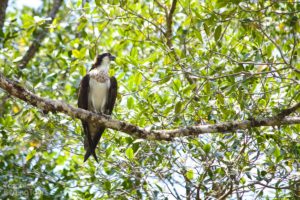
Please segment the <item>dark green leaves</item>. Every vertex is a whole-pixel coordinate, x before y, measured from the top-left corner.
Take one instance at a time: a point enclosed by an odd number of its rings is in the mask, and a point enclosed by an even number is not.
[[[175,112],[176,114],[180,113],[180,112],[182,108],[182,103],[181,102],[177,102],[175,106]]]
[[[217,27],[214,32],[214,37],[216,42],[218,42],[218,41],[220,38],[222,31],[222,26],[221,25],[217,26]]]

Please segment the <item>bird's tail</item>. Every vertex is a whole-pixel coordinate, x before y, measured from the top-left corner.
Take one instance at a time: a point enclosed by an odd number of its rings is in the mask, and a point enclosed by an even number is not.
[[[84,146],[87,146],[86,151],[84,158],[84,163],[90,156],[91,155],[92,155],[98,164],[97,154],[96,156],[95,150],[98,143],[105,129],[105,127],[101,127],[98,132],[94,137],[95,138],[90,138],[90,140],[87,138],[85,138],[85,142],[86,142],[89,144]]]
[[[95,154],[95,149],[92,150],[88,149],[85,154],[84,159],[84,161],[85,163],[90,156],[90,155],[94,155],[93,156],[97,163],[98,163],[98,159],[96,153]]]

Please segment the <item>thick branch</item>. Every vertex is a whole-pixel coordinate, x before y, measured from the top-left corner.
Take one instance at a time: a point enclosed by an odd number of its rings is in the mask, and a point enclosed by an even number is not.
[[[300,117],[285,117],[281,118],[277,116],[267,118],[247,120],[228,122],[211,125],[203,125],[186,127],[170,130],[151,130],[149,131],[132,124],[122,121],[112,119],[108,116],[100,115],[81,109],[73,107],[61,101],[57,101],[44,98],[38,96],[20,86],[15,82],[8,79],[0,73],[0,87],[12,95],[36,107],[45,111],[57,112],[61,112],[72,117],[95,123],[99,125],[104,125],[105,127],[124,132],[138,138],[170,141],[176,137],[191,136],[195,136],[206,133],[223,133],[263,126],[274,126],[281,125],[300,124]],[[294,106],[291,110],[296,111]],[[290,113],[288,110],[285,114]]]
[[[37,51],[38,51],[41,44],[41,43],[46,36],[48,32],[48,30],[49,29],[45,28],[42,30],[35,30],[35,34],[34,32],[33,35],[36,35],[31,45],[25,54],[20,62],[19,68],[20,66],[21,70],[23,68],[25,68],[28,63],[34,56]],[[48,16],[52,20],[46,21],[46,25],[49,24],[51,24],[55,17],[59,9],[62,4],[63,0],[55,0],[53,4],[52,10],[50,12]]]
[[[8,0],[1,0],[0,3],[0,31],[2,31],[5,20],[6,9],[8,4]]]

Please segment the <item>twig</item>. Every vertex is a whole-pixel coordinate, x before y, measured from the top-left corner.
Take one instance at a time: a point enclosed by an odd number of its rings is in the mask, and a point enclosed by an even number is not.
[[[152,25],[156,28],[164,35],[166,34],[163,29],[153,22],[149,20],[141,15],[137,13],[136,13],[133,11],[129,9],[125,9],[121,7],[121,9],[122,9],[127,12],[131,14],[144,20],[145,21],[146,21]]]
[[[290,65],[289,64],[286,60],[282,51],[278,44],[268,35],[262,27],[262,25],[259,25],[259,28],[265,37],[267,37],[276,47],[279,52],[281,57],[286,65]]]
[[[155,1],[158,5],[160,7],[165,11],[165,15],[169,14],[168,13],[167,7],[160,3],[159,0],[155,0]]]
[[[300,106],[300,103],[297,103],[297,104],[287,109],[282,110],[278,115],[279,118],[284,118],[284,117],[289,115],[297,111],[298,108],[299,110]]]

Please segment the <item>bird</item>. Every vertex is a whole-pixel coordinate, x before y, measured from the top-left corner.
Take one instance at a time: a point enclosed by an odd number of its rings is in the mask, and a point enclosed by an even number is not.
[[[102,114],[111,115],[114,107],[117,95],[118,84],[116,78],[113,76],[109,77],[109,69],[111,61],[114,61],[116,57],[108,53],[104,53],[96,56],[94,63],[89,71],[82,79],[80,83],[78,98],[78,107],[98,114]],[[92,155],[98,164],[98,159],[95,150],[98,143],[102,135],[105,130],[104,126],[94,124],[81,119],[83,128],[84,136],[84,148],[86,152],[84,158],[84,162]]]

